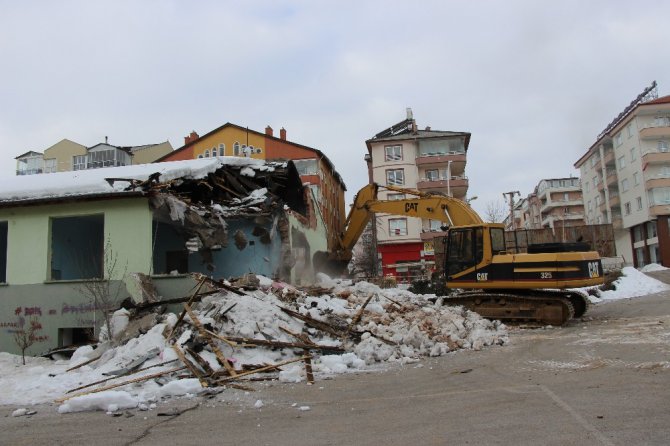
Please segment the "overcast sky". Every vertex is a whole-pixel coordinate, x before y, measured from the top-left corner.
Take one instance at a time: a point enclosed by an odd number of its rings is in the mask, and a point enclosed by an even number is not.
[[[333,162],[348,186],[347,202],[367,181],[365,139],[405,118],[405,107],[412,107],[419,128],[472,132],[466,170],[475,207],[482,215],[488,201],[501,200],[503,191],[518,190],[526,197],[542,178],[578,176],[573,166],[607,124],[654,79],[659,83],[659,96],[670,94],[669,2],[663,1],[402,1],[64,1],[0,1],[0,176],[14,176],[16,156],[29,150],[42,151],[65,137],[90,147],[107,137],[115,145],[138,145],[169,140],[176,149],[191,130],[204,134],[228,121],[260,131],[267,125],[286,128],[289,140],[323,150]]]

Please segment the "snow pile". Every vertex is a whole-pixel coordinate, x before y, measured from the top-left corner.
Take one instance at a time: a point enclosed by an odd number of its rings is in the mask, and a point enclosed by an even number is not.
[[[657,263],[651,263],[639,269],[639,271],[643,272],[644,273],[658,271],[662,271],[667,270],[669,269]]]
[[[642,272],[632,267],[624,267],[622,270],[622,276],[613,282],[614,290],[602,291],[598,291],[598,297],[592,299],[595,303],[607,300],[613,300],[637,297],[666,291],[670,290],[670,286],[646,275]]]
[[[259,277],[260,288],[243,296],[224,290],[207,296],[193,306],[194,315],[203,327],[233,342],[215,341],[219,350],[237,370],[252,368],[301,358],[306,353],[301,345],[312,344],[312,370],[317,380],[326,376],[364,369],[373,364],[393,362],[403,363],[412,362],[423,356],[438,356],[460,349],[479,349],[508,342],[505,325],[485,320],[474,312],[430,302],[428,297],[397,289],[382,289],[365,281],[357,284],[323,279],[317,292],[301,291],[289,285]],[[79,348],[69,360],[52,361],[42,358],[28,358],[28,366],[21,366],[19,356],[0,353],[0,404],[24,405],[49,402],[65,397],[58,409],[59,413],[99,410],[111,413],[131,408],[146,408],[164,398],[196,395],[203,390],[199,379],[191,377],[167,336],[175,327],[177,315],[171,313],[158,316],[159,322],[147,332],[115,347],[103,344],[95,348],[88,346]],[[175,346],[188,355],[198,351],[198,367],[218,371],[223,378],[228,374],[191,318],[187,314],[173,337]],[[301,382],[307,379],[305,364],[301,361],[284,365],[273,376],[283,382]],[[119,310],[114,317],[126,324],[132,312]],[[254,345],[253,340],[284,345]],[[128,385],[113,386],[132,380]]]

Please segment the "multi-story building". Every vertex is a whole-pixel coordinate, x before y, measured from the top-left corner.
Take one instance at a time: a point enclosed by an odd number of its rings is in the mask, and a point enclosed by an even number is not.
[[[467,201],[468,179],[465,175],[466,157],[471,134],[466,132],[438,131],[427,127],[423,130],[418,130],[412,112],[408,108],[407,119],[377,134],[366,142],[368,152],[366,156],[370,181],[383,185],[389,185],[429,192],[439,192]],[[377,270],[385,275],[393,275],[402,280],[408,280],[434,269],[434,255],[433,238],[442,232],[441,221],[377,214],[375,224],[378,258],[381,265]],[[390,191],[380,191],[379,199],[402,199],[405,195]]]
[[[651,263],[659,263],[670,267],[670,96],[657,97],[656,82],[646,89],[608,125],[595,142],[574,165],[581,171],[583,197],[586,208],[586,223],[611,223],[615,231],[616,252],[628,263],[638,267]]]
[[[46,149],[43,153],[31,151],[16,157],[17,163],[16,175],[23,175],[69,171],[105,167],[149,163],[167,154],[174,149],[168,141],[156,144],[123,147],[110,145],[106,141],[95,145],[90,148],[64,138],[63,140]]]
[[[235,156],[269,160],[273,161],[292,160],[295,165],[302,180],[314,193],[323,220],[327,228],[329,249],[333,249],[345,227],[346,216],[345,207],[345,183],[327,156],[319,150],[287,140],[287,131],[282,127],[279,132],[279,137],[275,137],[271,127],[267,125],[264,134],[229,122],[201,136],[193,130],[184,140],[184,145],[163,157],[157,161],[171,161],[222,156]]]
[[[581,187],[579,178],[571,177],[567,178],[544,179],[540,181],[536,187],[533,195],[536,196],[539,201],[540,224],[539,228],[550,228],[554,230],[564,227],[575,226],[580,226],[584,224],[584,211]]]

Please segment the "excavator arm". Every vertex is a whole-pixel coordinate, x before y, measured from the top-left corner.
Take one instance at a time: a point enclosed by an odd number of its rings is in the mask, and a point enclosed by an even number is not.
[[[351,258],[353,248],[374,213],[386,214],[435,220],[444,222],[446,226],[460,226],[483,223],[479,215],[464,201],[446,196],[391,186],[383,186],[373,183],[362,188],[356,195],[351,209],[346,220],[346,229],[340,238],[338,246],[335,252],[331,253],[330,260],[338,262],[348,262]],[[395,192],[404,194],[410,198],[396,200],[378,200],[378,191],[382,188]]]

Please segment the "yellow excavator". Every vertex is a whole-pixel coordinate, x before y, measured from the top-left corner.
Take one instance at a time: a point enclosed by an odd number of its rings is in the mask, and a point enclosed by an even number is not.
[[[519,253],[506,247],[504,225],[499,223],[485,223],[475,211],[464,201],[447,196],[391,186],[383,186],[389,191],[405,194],[406,198],[398,200],[379,200],[376,195],[382,186],[372,183],[361,189],[357,194],[346,221],[346,230],[341,236],[338,247],[321,260],[330,265],[345,265],[351,260],[353,247],[374,214],[378,213],[437,220],[443,222],[447,228],[444,279],[446,288],[453,291],[442,300],[447,305],[461,305],[491,319],[498,319],[509,322],[531,322],[561,326],[573,317],[581,317],[587,310],[589,301],[585,293],[573,288],[601,285],[605,282],[599,253],[589,250],[586,243],[557,243],[529,246],[526,253]]]

